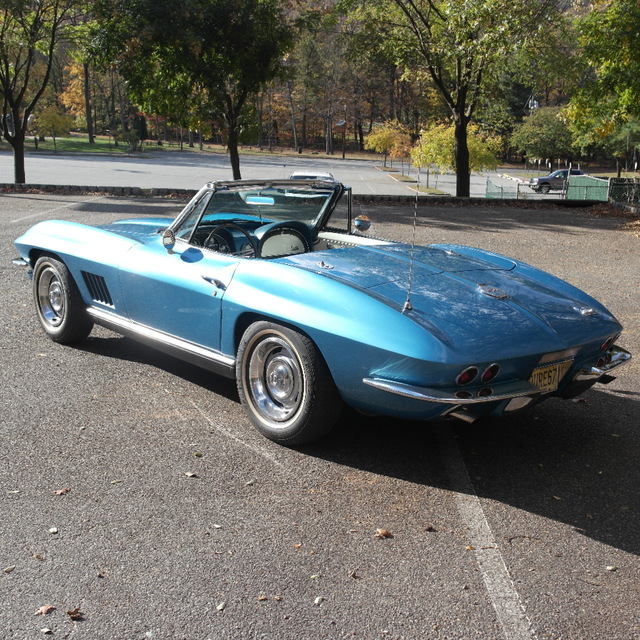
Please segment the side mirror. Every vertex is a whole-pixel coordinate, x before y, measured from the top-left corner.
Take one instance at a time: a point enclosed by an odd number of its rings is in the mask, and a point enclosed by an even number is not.
[[[162,242],[164,247],[169,251],[171,251],[175,245],[176,241],[175,233],[170,229],[166,229],[162,235]]]
[[[368,231],[371,225],[371,221],[369,217],[363,214],[356,216],[354,223],[357,231],[364,232]]]

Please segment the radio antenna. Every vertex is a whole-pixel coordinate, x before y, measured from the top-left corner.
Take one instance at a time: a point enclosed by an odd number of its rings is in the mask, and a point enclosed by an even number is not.
[[[413,280],[414,264],[414,258],[416,239],[418,202],[420,179],[420,167],[418,167],[416,194],[414,204],[414,210],[413,223],[410,258],[410,265],[406,300],[403,307],[402,312],[403,313],[413,310],[411,300],[412,284]]]

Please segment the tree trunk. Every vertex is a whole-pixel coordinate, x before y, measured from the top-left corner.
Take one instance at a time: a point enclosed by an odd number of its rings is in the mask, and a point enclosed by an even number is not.
[[[456,197],[470,197],[470,168],[469,153],[467,141],[467,119],[463,116],[459,116],[455,122],[455,150],[456,172]]]
[[[332,128],[332,124],[333,116],[331,108],[327,112],[326,124],[325,139],[325,151],[327,155],[333,155],[333,145]]]
[[[20,132],[16,131],[16,134],[14,138],[11,142],[14,154],[14,180],[15,184],[24,184],[26,181],[24,143],[24,131]]]
[[[292,85],[291,81],[288,81],[287,83],[289,102],[291,117],[292,126],[293,144],[294,151],[298,151],[298,144],[297,135],[296,120],[295,107],[293,98]]]
[[[240,115],[249,92],[245,89],[241,89],[235,96],[235,100],[231,93],[226,92],[224,101],[225,105],[225,118],[228,131],[228,146],[230,157],[230,161],[234,180],[241,180],[240,161],[238,146],[239,140],[239,123]]]
[[[83,62],[84,78],[84,89],[85,111],[86,122],[90,145],[95,143],[94,135],[94,129],[91,106],[90,95],[90,74],[88,62]]]
[[[230,128],[228,135],[228,146],[233,177],[234,180],[240,180],[241,178],[239,153],[238,148],[238,135],[237,126],[232,129]]]

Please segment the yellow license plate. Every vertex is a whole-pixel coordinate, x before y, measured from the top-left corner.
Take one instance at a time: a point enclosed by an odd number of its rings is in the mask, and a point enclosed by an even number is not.
[[[571,366],[572,360],[562,362],[544,366],[534,370],[529,380],[531,384],[539,388],[542,393],[548,393],[556,391],[560,382]]]

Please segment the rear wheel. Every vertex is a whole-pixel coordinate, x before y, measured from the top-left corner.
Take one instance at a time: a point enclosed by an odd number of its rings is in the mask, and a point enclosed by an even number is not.
[[[261,321],[250,326],[242,337],[238,351],[236,376],[239,395],[246,412],[257,429],[269,439],[287,445],[300,445],[320,438],[334,427],[342,408],[342,400],[334,384],[328,368],[315,344],[306,336],[292,329],[277,324]]]
[[[62,344],[68,344],[84,340],[89,334],[93,326],[93,322],[86,312],[86,306],[68,269],[64,263],[57,259],[50,256],[42,256],[35,264],[33,278],[33,288],[35,304],[39,320],[42,326],[51,339]]]

